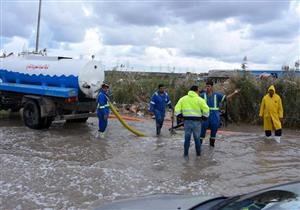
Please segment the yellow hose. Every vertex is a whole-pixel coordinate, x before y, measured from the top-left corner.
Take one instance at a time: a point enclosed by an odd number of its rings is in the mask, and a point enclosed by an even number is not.
[[[112,104],[113,103],[109,102],[110,107],[112,111],[118,119],[123,126],[130,131],[136,135],[140,137],[145,137],[146,135],[136,130],[130,126],[122,119],[121,115],[120,115]]]

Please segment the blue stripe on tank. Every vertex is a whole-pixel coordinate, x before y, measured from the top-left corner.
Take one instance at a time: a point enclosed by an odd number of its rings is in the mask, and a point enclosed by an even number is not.
[[[73,88],[55,87],[49,86],[31,85],[25,84],[9,83],[3,82],[1,83],[0,84],[0,90],[2,91],[6,91],[29,94],[40,95],[44,96],[61,97],[63,98],[76,97],[78,96],[78,89]]]
[[[15,72],[4,69],[0,69],[0,78],[3,82],[24,84],[49,86],[60,87],[74,88],[78,89],[79,87],[78,80],[78,76],[71,75],[67,76],[63,75],[59,76],[54,75],[54,76],[39,74],[41,75],[34,75],[36,74],[31,75],[23,73]]]

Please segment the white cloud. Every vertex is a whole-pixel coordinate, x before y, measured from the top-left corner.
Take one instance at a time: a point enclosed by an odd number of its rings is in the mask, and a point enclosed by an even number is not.
[[[80,55],[89,56],[95,53],[106,65],[115,65],[115,63],[126,63],[149,66],[167,66],[186,67],[191,69],[204,70],[216,68],[239,68],[243,57],[248,55],[250,68],[272,68],[280,69],[282,63],[293,64],[295,60],[299,59],[300,45],[300,3],[294,0],[285,2],[277,1],[272,5],[269,1],[262,3],[248,1],[244,4],[235,1],[228,3],[221,2],[209,3],[190,2],[186,3],[180,2],[157,2],[153,4],[147,2],[132,2],[128,4],[124,2],[98,2],[84,1],[68,2],[50,1],[43,3],[43,9],[41,31],[40,48],[48,48],[49,54],[55,54],[78,57]],[[7,51],[22,51],[23,45],[27,48],[34,48],[35,41],[36,9],[36,4],[32,3],[16,2],[10,3],[6,2],[4,14],[6,18],[1,21],[1,37],[6,42],[0,46]],[[264,10],[271,7],[272,12]],[[33,11],[28,15],[26,11]]]
[[[100,31],[96,28],[92,28],[85,31],[85,36],[83,42],[77,43],[73,43],[69,44],[69,46],[70,50],[71,50],[79,52],[86,54],[94,54],[98,53],[103,49],[102,38]]]
[[[3,44],[3,49],[0,49],[4,52],[8,53],[13,52],[15,53],[25,51],[30,51],[29,46],[29,42],[28,40],[21,37],[15,36],[14,36],[7,42]]]

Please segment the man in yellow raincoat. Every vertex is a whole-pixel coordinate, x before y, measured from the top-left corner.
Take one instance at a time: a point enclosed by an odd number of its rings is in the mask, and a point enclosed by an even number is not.
[[[282,131],[282,127],[281,122],[283,118],[283,111],[282,102],[280,96],[276,94],[274,85],[271,85],[268,90],[268,94],[265,95],[262,100],[259,116],[263,119],[265,134],[267,138],[271,138],[272,132],[272,130],[275,130],[275,138],[274,138],[279,144]]]

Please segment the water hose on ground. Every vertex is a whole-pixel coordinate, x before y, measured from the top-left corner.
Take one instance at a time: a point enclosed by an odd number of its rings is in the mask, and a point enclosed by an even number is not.
[[[140,122],[144,122],[144,120],[136,117],[132,117],[123,115],[121,115],[122,119],[128,121]],[[114,114],[110,114],[109,117],[111,119],[117,119],[117,118]]]
[[[136,135],[140,137],[145,137],[146,135],[138,131],[130,126],[123,120],[121,116],[117,111],[111,102],[109,102],[110,107],[115,116],[116,116],[122,125],[127,129]]]

